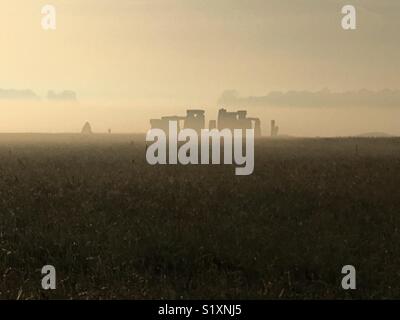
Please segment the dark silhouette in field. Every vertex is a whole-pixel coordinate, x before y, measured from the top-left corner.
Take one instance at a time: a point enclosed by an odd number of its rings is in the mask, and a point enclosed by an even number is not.
[[[152,128],[156,128],[161,129],[166,132],[168,132],[169,121],[178,121],[178,130],[180,130],[182,120],[183,122],[183,128],[189,128],[193,129],[198,133],[200,133],[200,130],[205,128],[205,115],[203,110],[187,110],[187,114],[186,117],[182,116],[165,116],[160,119],[151,119],[150,122]]]
[[[81,131],[82,134],[91,134],[93,133],[92,130],[91,126],[89,122],[86,122],[83,127]]]
[[[276,127],[276,122],[275,120],[271,120],[271,137],[275,137],[278,136],[279,131],[279,127],[277,125]]]
[[[247,118],[247,111],[242,110],[235,112],[229,112],[225,109],[220,109],[218,113],[218,129],[221,130],[227,128],[232,130],[237,129],[255,129],[255,136],[261,136],[261,123],[259,118]]]
[[[225,109],[220,109],[218,113],[218,120],[209,120],[209,130],[218,128],[218,130],[229,129],[233,131],[235,129],[254,129],[256,138],[261,136],[261,122],[259,118],[251,118],[247,117],[247,111],[243,110],[235,112],[229,112]],[[150,122],[152,130],[156,128],[168,132],[169,121],[178,121],[178,130],[180,130],[182,120],[183,122],[183,128],[189,128],[194,130],[198,133],[200,133],[201,129],[205,129],[205,110],[187,110],[187,114],[186,117],[182,116],[166,116],[159,119],[151,119]]]

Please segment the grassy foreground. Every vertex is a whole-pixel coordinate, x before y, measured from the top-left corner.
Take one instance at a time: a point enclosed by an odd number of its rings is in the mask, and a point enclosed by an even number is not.
[[[83,137],[76,135],[0,135],[0,299],[67,298],[81,299],[218,298],[297,298],[400,298],[400,139],[333,139],[259,140],[256,144],[255,173],[250,176],[234,176],[234,166],[149,166],[145,161],[144,137],[123,135]],[[341,289],[341,267],[352,263],[357,269],[357,291],[346,292]],[[57,290],[49,292],[41,289],[41,267],[50,263],[57,268]]]

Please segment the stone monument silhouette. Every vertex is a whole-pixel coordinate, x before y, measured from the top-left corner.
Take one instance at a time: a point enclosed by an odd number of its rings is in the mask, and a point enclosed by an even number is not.
[[[82,134],[91,134],[93,133],[92,130],[91,126],[89,122],[86,122],[83,127],[81,131]]]

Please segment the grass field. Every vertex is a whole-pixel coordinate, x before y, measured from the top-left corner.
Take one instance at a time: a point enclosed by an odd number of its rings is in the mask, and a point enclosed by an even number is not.
[[[67,298],[81,299],[218,298],[296,298],[400,298],[400,139],[327,139],[257,140],[255,148],[256,154],[254,175],[248,176],[234,176],[234,166],[149,166],[145,161],[144,136],[124,135],[95,135],[87,138],[77,135],[15,135],[1,134],[0,143],[0,299]],[[350,292],[341,289],[341,267],[348,263],[357,268],[357,290]],[[50,263],[57,268],[57,291],[41,290],[41,267]]]

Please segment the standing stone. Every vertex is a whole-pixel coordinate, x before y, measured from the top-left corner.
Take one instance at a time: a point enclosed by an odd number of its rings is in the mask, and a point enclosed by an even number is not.
[[[91,126],[89,122],[86,122],[83,127],[81,131],[82,134],[92,134],[92,130]]]

